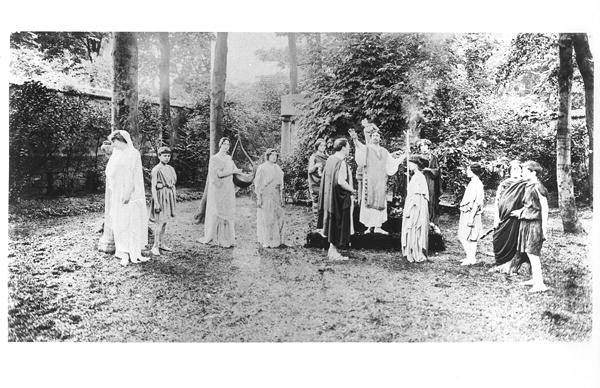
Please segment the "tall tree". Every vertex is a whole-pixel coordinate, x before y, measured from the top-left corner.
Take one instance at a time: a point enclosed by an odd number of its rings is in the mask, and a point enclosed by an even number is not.
[[[160,48],[159,81],[160,123],[161,121],[161,137],[164,144],[172,144],[172,139],[173,131],[170,110],[170,53],[169,32],[159,32]]]
[[[214,58],[212,67],[211,86],[210,117],[210,156],[214,155],[218,150],[218,143],[223,134],[224,103],[227,62],[227,38],[228,34],[225,32],[218,32],[214,52]],[[199,210],[195,217],[196,221],[199,223],[203,222],[206,214],[206,203],[208,188],[208,179],[205,184],[204,193],[199,206]]]
[[[561,33],[559,36],[559,72],[558,76],[559,94],[559,116],[557,126],[556,142],[557,158],[557,180],[559,205],[563,226],[564,232],[577,233],[581,232],[581,225],[578,219],[573,184],[571,168],[571,93],[573,77],[573,42],[570,34]]]
[[[223,134],[223,120],[227,63],[227,32],[219,32],[216,39],[214,59],[211,81],[210,128],[210,153],[212,157],[218,150],[218,143]]]
[[[113,62],[113,71],[114,75],[113,82],[112,109],[112,130],[125,130],[129,132],[136,148],[141,147],[141,135],[138,125],[138,51],[136,34],[131,32],[115,32],[112,52]]]
[[[288,41],[290,73],[290,94],[296,94],[298,87],[298,63],[297,56],[296,37],[296,33],[288,33]]]
[[[592,54],[590,50],[588,38],[587,34],[583,33],[576,33],[572,35],[576,61],[581,75],[583,79],[585,94],[585,109],[586,125],[588,133],[589,141],[588,168],[588,179],[590,199],[593,199],[593,137],[594,115],[594,64]]]

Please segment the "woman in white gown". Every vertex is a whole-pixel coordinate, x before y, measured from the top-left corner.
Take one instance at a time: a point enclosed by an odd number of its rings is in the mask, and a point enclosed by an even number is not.
[[[269,149],[266,152],[266,161],[258,167],[254,182],[257,199],[257,238],[262,247],[269,248],[280,247],[284,242],[284,236],[285,216],[283,207],[284,201],[283,192],[284,178],[284,174],[282,170],[276,163],[278,156],[277,150]]]
[[[113,145],[113,152],[107,166],[106,173],[107,184],[111,190],[110,214],[115,243],[116,257],[120,259],[123,266],[127,265],[129,261],[135,263],[149,260],[140,254],[147,244],[147,234],[148,226],[142,165],[140,153],[133,146],[130,135],[127,131],[120,130],[112,133],[109,138]]]
[[[234,220],[235,222],[235,189],[233,181],[233,175],[243,171],[236,167],[231,157],[228,153],[230,146],[230,142],[228,138],[222,138],[219,143],[219,151],[211,157],[209,162],[207,199],[206,204],[206,212],[204,230],[204,237],[198,241],[205,244],[213,244],[228,248],[234,245],[235,239]]]

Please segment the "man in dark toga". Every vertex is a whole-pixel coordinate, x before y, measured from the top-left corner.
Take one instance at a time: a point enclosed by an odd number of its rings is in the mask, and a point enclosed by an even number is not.
[[[352,173],[350,167],[345,160],[349,154],[350,146],[346,138],[337,138],[333,145],[334,154],[327,159],[321,182],[321,194],[319,202],[319,219],[317,227],[322,228],[323,234],[328,239],[329,245],[328,258],[333,261],[348,260],[338,252],[338,248],[348,246],[352,232],[352,208],[356,193],[353,186]]]

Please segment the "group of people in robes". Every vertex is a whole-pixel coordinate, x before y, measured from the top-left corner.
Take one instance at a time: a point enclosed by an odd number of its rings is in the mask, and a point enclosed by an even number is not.
[[[355,130],[351,128],[348,132],[355,146],[355,160],[358,166],[356,174],[358,191],[354,189],[353,174],[346,159],[350,153],[350,144],[346,138],[337,138],[333,145],[334,152],[327,160],[321,178],[319,191],[312,185],[311,190],[314,208],[318,202],[317,224],[318,232],[328,239],[329,245],[328,256],[330,260],[347,260],[338,250],[348,244],[353,233],[352,213],[355,202],[360,206],[359,221],[372,233],[389,234],[381,228],[388,218],[387,206],[388,198],[388,177],[396,174],[400,165],[406,158],[402,151],[390,152],[381,146],[381,136],[376,125],[363,119],[362,124],[366,143],[360,141]],[[404,210],[401,235],[403,256],[412,262],[424,261],[427,257],[430,220],[432,212],[437,214],[437,202],[439,198],[439,182],[439,167],[435,158],[430,153],[425,155],[415,155],[407,159],[407,164],[412,176],[408,184]],[[309,183],[313,183],[313,163],[309,162]],[[430,212],[432,199],[436,203]],[[317,160],[317,152],[310,158]]]
[[[375,125],[363,121],[365,143],[360,142],[354,129],[348,130],[355,147],[355,160],[357,164],[357,191],[354,187],[352,169],[346,160],[350,152],[350,144],[346,138],[336,138],[333,147],[334,153],[328,157],[322,173],[319,192],[311,185],[313,204],[318,203],[317,224],[318,231],[329,241],[328,259],[335,261],[348,259],[340,253],[340,248],[347,246],[353,233],[352,212],[355,202],[360,205],[360,221],[370,232],[387,233],[380,228],[387,219],[387,177],[395,174],[402,160],[406,160],[410,176],[403,211],[401,237],[402,255],[410,262],[427,261],[428,243],[430,224],[439,220],[440,173],[438,159],[430,153],[430,141],[421,141],[419,145],[421,153],[407,158],[399,151],[390,153],[380,145],[381,138]],[[501,183],[496,196],[497,211],[494,224],[494,250],[498,266],[496,270],[515,271],[526,261],[531,263],[532,279],[524,283],[532,286],[531,292],[545,291],[539,255],[546,235],[548,211],[546,189],[538,180],[542,168],[537,162],[529,161],[522,164],[516,161],[511,164],[511,176]],[[476,263],[477,242],[483,237],[482,217],[485,199],[484,188],[480,178],[484,168],[478,163],[473,163],[464,169],[469,181],[459,206],[460,214],[457,236],[466,254],[460,265],[472,265]],[[311,178],[317,158],[316,153],[311,156],[309,167],[309,184],[314,182]]]
[[[241,169],[237,168],[232,158],[228,153],[230,148],[230,140],[225,137],[219,140],[219,151],[210,158],[207,180],[206,214],[204,224],[204,236],[198,242],[229,248],[235,244],[235,194],[234,175],[244,173]],[[285,224],[284,209],[284,172],[277,163],[279,153],[274,149],[268,149],[265,154],[265,161],[258,166],[254,178],[254,186],[257,203],[257,241],[263,248],[274,248],[284,245],[285,236],[284,231]]]
[[[177,177],[173,168],[167,164],[170,159],[171,150],[167,147],[162,147],[158,149],[159,163],[152,170],[152,183],[151,187],[152,197],[150,208],[146,209],[146,202],[142,163],[139,151],[134,147],[130,134],[122,129],[111,133],[108,138],[108,142],[103,147],[110,156],[105,171],[106,176],[105,219],[102,236],[98,244],[99,249],[105,251],[113,251],[123,267],[130,263],[136,263],[148,261],[150,257],[142,255],[142,251],[148,243],[148,221],[154,223],[154,243],[151,253],[155,255],[160,255],[160,250],[171,251],[162,242],[167,222],[175,217],[175,204],[176,200],[175,185]]]
[[[543,242],[547,237],[548,211],[548,191],[538,178],[543,168],[536,161],[529,161],[522,163],[517,160],[510,161],[510,167],[507,178],[501,182],[496,192],[495,205],[493,245],[496,266],[489,271],[498,271],[510,274],[518,272],[523,263],[529,262],[532,278],[524,284],[532,285],[531,292],[543,291],[547,289],[543,279],[540,256]]]
[[[326,143],[322,139],[315,143],[316,152],[309,158],[308,179],[313,205],[313,222],[329,243],[328,258],[333,261],[346,260],[339,250],[348,246],[353,231],[352,213],[356,202],[360,207],[360,220],[371,233],[388,234],[381,228],[387,219],[387,178],[397,173],[400,164],[405,160],[410,175],[403,211],[401,237],[402,255],[410,262],[421,262],[427,260],[430,223],[439,218],[439,163],[430,150],[431,143],[427,141],[419,143],[421,153],[407,157],[401,151],[389,152],[382,146],[379,130],[374,124],[363,121],[365,143],[361,142],[353,128],[348,132],[355,146],[355,160],[358,166],[356,191],[353,171],[347,160],[350,154],[350,143],[344,136],[333,141],[333,153],[328,156],[325,151]],[[164,244],[165,225],[175,217],[177,174],[169,164],[171,152],[167,146],[158,149],[159,163],[151,170],[151,206],[146,209],[143,173],[140,153],[134,148],[129,132],[114,131],[109,137],[111,155],[106,167],[106,208],[104,233],[98,245],[106,244],[110,233],[114,239],[114,250],[122,265],[147,261],[141,252],[147,244],[148,220],[154,224],[154,244],[150,252],[155,255],[172,250]],[[521,163],[516,160],[510,163],[509,176],[501,182],[496,193],[493,243],[496,265],[492,270],[515,273],[526,260],[530,263],[532,278],[527,283],[533,292],[546,290],[542,274],[540,252],[547,233],[548,208],[547,191],[538,178],[543,168],[535,161]],[[237,167],[229,154],[230,140],[223,137],[219,143],[219,151],[210,158],[207,180],[206,213],[202,243],[230,247],[235,244],[235,189],[233,177],[244,172]],[[275,149],[267,149],[264,162],[256,170],[254,182],[257,210],[257,242],[266,249],[284,245],[284,173],[277,163],[279,155]],[[459,206],[460,216],[457,236],[466,254],[462,265],[476,264],[477,243],[482,236],[482,216],[484,204],[484,190],[480,177],[484,168],[475,162],[465,169],[470,180]]]

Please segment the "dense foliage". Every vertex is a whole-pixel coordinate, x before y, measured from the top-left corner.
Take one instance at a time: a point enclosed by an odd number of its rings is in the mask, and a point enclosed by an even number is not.
[[[324,34],[320,49],[309,51],[307,75],[302,85],[303,92],[308,98],[305,115],[300,122],[300,140],[295,155],[286,161],[287,185],[295,190],[305,190],[305,167],[316,137],[345,136],[350,127],[358,129],[363,118],[373,121],[381,128],[385,146],[391,149],[405,148],[404,142],[406,131],[410,133],[411,144],[417,137],[430,139],[441,162],[443,189],[460,197],[467,179],[463,170],[470,162],[480,162],[487,168],[482,179],[487,188],[494,188],[502,176],[500,166],[512,158],[538,160],[544,168],[543,181],[551,190],[556,188],[555,112],[557,91],[554,76],[558,61],[555,36],[551,35],[519,34],[510,43],[490,34],[353,34]],[[587,140],[584,121],[575,119],[573,123],[573,161],[576,193],[580,199],[586,199],[586,160]],[[581,79],[576,76],[573,91],[573,109],[581,108],[583,103]]]
[[[95,190],[99,184],[100,166],[102,158],[97,151],[110,126],[110,115],[100,106],[92,104],[86,97],[60,94],[46,88],[38,82],[29,82],[18,88],[14,88],[11,92],[9,116],[10,124],[9,142],[10,180],[9,193],[12,198],[19,196],[25,188],[40,185],[46,188],[49,194],[64,192],[69,193],[80,187],[83,179],[86,189]],[[60,173],[60,182],[53,181]]]

